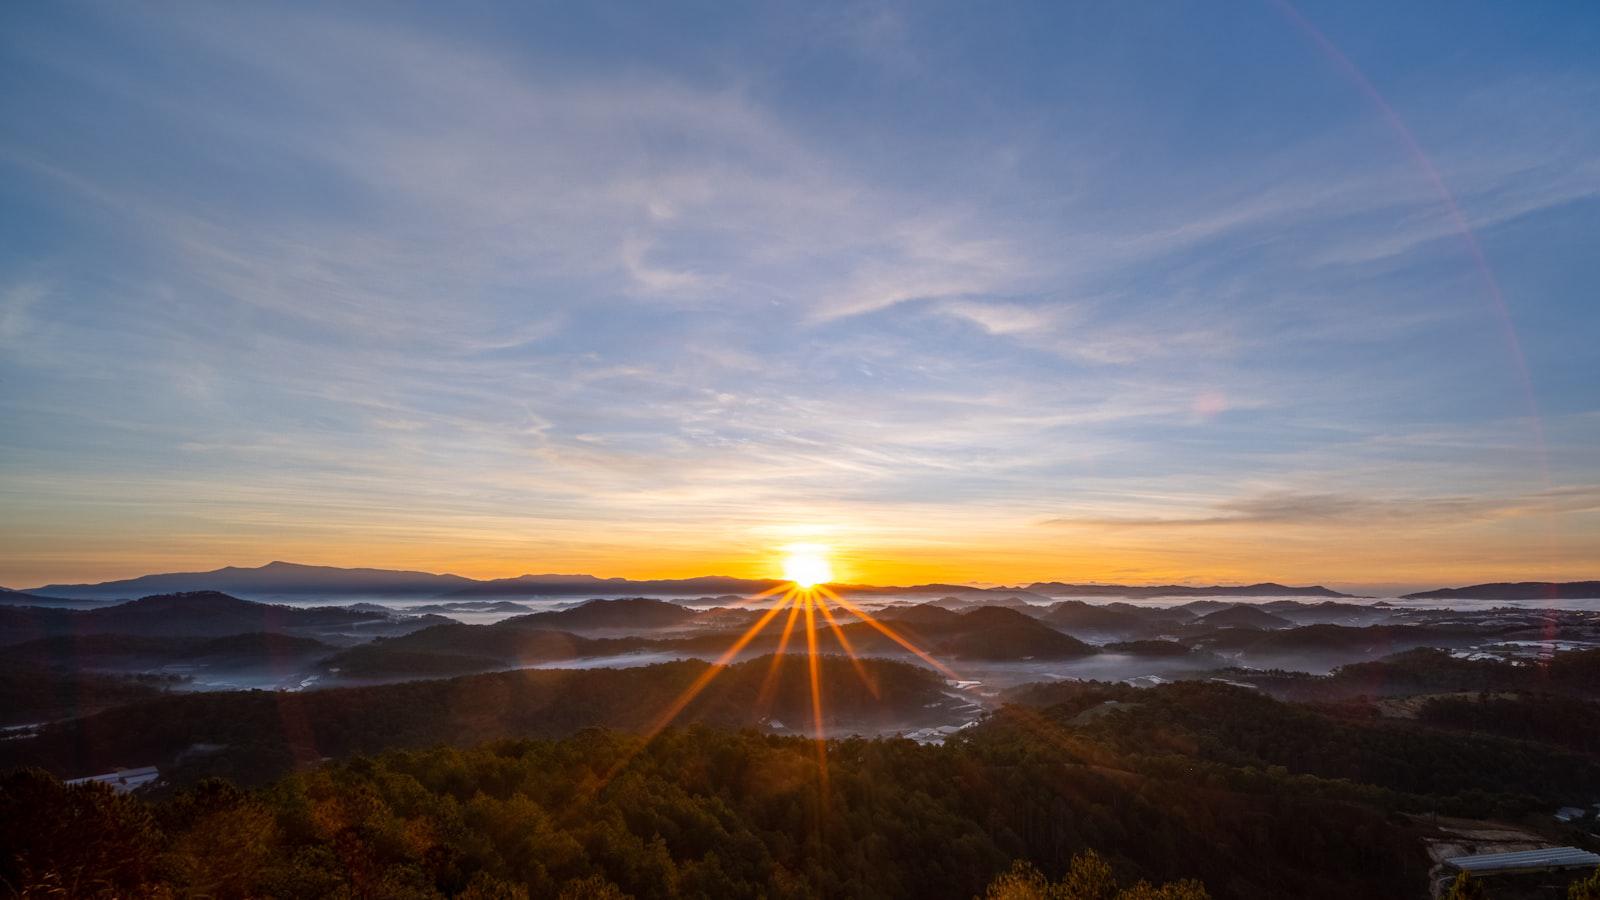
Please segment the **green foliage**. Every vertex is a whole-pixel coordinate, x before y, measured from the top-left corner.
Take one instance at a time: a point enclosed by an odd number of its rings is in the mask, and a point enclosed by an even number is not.
[[[463,746],[510,737],[558,737],[594,725],[643,732],[708,667],[706,662],[686,660],[639,668],[574,670],[521,670],[441,680],[297,693],[263,691],[171,694],[45,727],[29,741],[0,742],[0,767],[37,766],[71,774],[103,771],[132,759],[160,766],[168,780],[186,784],[214,775],[257,786],[319,759],[446,743]],[[861,689],[856,671],[844,657],[823,656],[819,668],[828,722],[832,730],[877,730],[930,716],[927,706],[944,701],[942,680],[925,668],[877,658],[863,662],[878,689],[877,697]],[[764,713],[793,724],[809,721],[810,697],[804,658],[786,657],[777,689],[765,708],[757,701],[771,659],[758,659],[728,667],[679,717],[680,722],[702,722],[735,727],[757,724]],[[185,752],[194,744],[222,745],[222,751],[199,756]]]
[[[154,805],[103,790],[66,789],[41,773],[14,774],[2,790],[8,845],[18,847],[4,874],[14,885],[73,878],[127,894],[512,898],[529,897],[970,897],[981,895],[1014,858],[1028,861],[1075,895],[1137,900],[1185,900],[1202,896],[1196,878],[1228,897],[1376,897],[1413,895],[1425,881],[1425,863],[1405,828],[1359,807],[1321,799],[1290,781],[1278,795],[1236,792],[1187,772],[1171,779],[1098,765],[1097,749],[1042,721],[1035,729],[1002,722],[940,748],[899,740],[844,740],[828,745],[826,782],[812,741],[704,728],[665,731],[653,741],[592,729],[558,741],[515,741],[386,753],[302,772],[253,793],[209,780]],[[93,810],[93,819],[133,824],[50,830],[74,801]]]
[[[1480,881],[1476,880],[1468,873],[1464,871],[1459,873],[1445,896],[1445,900],[1487,900],[1487,895]]]
[[[1304,789],[1388,808],[1476,816],[1547,811],[1575,797],[1600,795],[1600,760],[1554,747],[1505,737],[1445,732],[1402,720],[1347,717],[1341,710],[1278,702],[1256,691],[1209,682],[1182,682],[1139,693],[1137,702],[1069,729],[1074,739],[1096,746],[1105,758],[1152,773],[1180,768],[1209,770],[1232,786],[1286,791],[1286,782],[1299,779]],[[1067,725],[1096,699],[1086,694],[1080,701],[1047,709],[1042,715],[1054,724]]]
[[[373,689],[174,697],[87,717],[5,750],[98,762],[95,738],[129,758],[203,739],[233,744],[229,753],[199,757],[182,771],[190,786],[154,802],[115,794],[102,786],[66,787],[40,771],[20,770],[0,780],[0,878],[19,894],[82,896],[605,898],[769,897],[1092,898],[1099,900],[1191,900],[1208,895],[1236,898],[1412,897],[1425,889],[1428,864],[1408,811],[1436,810],[1477,816],[1550,809],[1556,800],[1600,794],[1600,763],[1584,752],[1590,710],[1566,692],[1517,695],[1527,739],[1510,739],[1475,721],[1503,697],[1424,707],[1426,722],[1383,720],[1340,707],[1286,703],[1223,683],[1183,683],[1139,691],[1116,685],[1062,684],[1017,691],[1012,705],[939,747],[891,739],[830,741],[824,767],[811,740],[698,725],[664,731],[653,740],[585,725],[643,729],[705,666],[679,663],[645,669],[506,673]],[[687,722],[720,725],[750,721],[767,662],[732,667],[684,713]],[[907,665],[873,663],[879,689],[892,707],[914,706],[940,694],[937,678]],[[844,659],[823,665],[824,690],[845,717],[876,707]],[[785,717],[809,709],[808,680],[797,670],[783,680],[772,711]],[[260,771],[294,772],[253,792],[201,775],[200,768],[261,785]],[[1582,684],[1587,668],[1564,663],[1558,685]]]
[[[118,676],[86,671],[66,671],[11,658],[11,648],[7,648],[5,657],[0,657],[0,726],[32,723],[65,716],[83,715],[100,709],[161,696],[163,689],[177,683],[176,679],[153,676]]]
[[[1600,868],[1586,878],[1570,884],[1568,888],[1568,900],[1600,900]]]
[[[1210,895],[1198,881],[1187,880],[1155,886],[1143,881],[1126,888],[1119,888],[1111,867],[1093,849],[1074,856],[1066,875],[1060,881],[1051,882],[1032,864],[1021,860],[1015,861],[1010,869],[989,884],[983,900],[1209,900]]]
[[[1546,694],[1489,695],[1442,696],[1430,699],[1420,709],[1419,719],[1431,724],[1557,745],[1590,755],[1600,753],[1600,707],[1590,699]]]
[[[96,783],[70,787],[40,770],[16,770],[0,778],[0,881],[22,895],[78,897],[113,897],[139,894],[156,880],[152,864],[162,844],[162,835],[149,809],[138,800],[115,794],[110,787]]]
[[[1420,647],[1378,661],[1341,666],[1331,677],[1316,677],[1297,672],[1241,673],[1278,697],[1303,701],[1337,701],[1360,697],[1405,697],[1426,694],[1469,692],[1535,692],[1590,698],[1600,694],[1600,649],[1564,652],[1533,665],[1519,666],[1493,659],[1460,659],[1441,649]],[[1386,626],[1392,629],[1409,626]]]

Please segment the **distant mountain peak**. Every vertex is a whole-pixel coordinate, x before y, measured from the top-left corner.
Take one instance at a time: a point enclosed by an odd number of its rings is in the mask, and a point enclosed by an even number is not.
[[[1141,586],[1097,583],[1038,582],[1028,586],[1027,591],[1054,596],[1080,596],[1143,599],[1158,597],[1247,597],[1266,596],[1277,597],[1296,596],[1349,599],[1353,596],[1318,585],[1294,586],[1265,582],[1239,586],[1174,584]]]
[[[1485,583],[1456,588],[1445,588],[1403,595],[1405,599],[1441,599],[1532,600],[1600,599],[1600,580],[1587,581],[1561,582],[1542,581]]]

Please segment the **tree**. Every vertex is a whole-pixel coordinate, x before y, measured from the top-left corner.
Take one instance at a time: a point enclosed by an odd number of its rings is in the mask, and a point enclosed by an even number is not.
[[[162,849],[163,837],[148,809],[132,797],[116,794],[109,786],[94,782],[69,787],[44,771],[23,768],[0,777],[0,869],[0,883],[22,895],[90,897],[150,895],[151,863]]]
[[[1040,871],[1030,863],[1022,860],[1016,860],[1008,871],[996,877],[988,886],[984,900],[1050,900],[1055,896],[1053,892],[1054,888]]]
[[[1479,881],[1471,877],[1469,873],[1464,871],[1459,873],[1446,896],[1446,900],[1487,900],[1487,895]]]
[[[1586,878],[1571,884],[1568,889],[1568,900],[1600,900],[1600,867]]]
[[[1021,860],[1015,861],[1010,869],[993,880],[988,887],[984,900],[1209,900],[1209,894],[1198,881],[1187,880],[1155,886],[1142,881],[1126,889],[1118,889],[1112,869],[1099,854],[1091,849],[1074,856],[1067,874],[1061,881],[1052,883],[1032,864]]]

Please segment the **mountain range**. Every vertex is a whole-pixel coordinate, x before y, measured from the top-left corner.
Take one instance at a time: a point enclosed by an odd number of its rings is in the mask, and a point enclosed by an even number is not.
[[[230,566],[206,572],[164,573],[98,583],[44,585],[18,592],[0,589],[0,605],[55,605],[63,602],[121,600],[168,593],[218,591],[253,599],[308,597],[402,597],[467,600],[486,598],[670,596],[675,597],[712,597],[745,596],[783,586],[782,580],[709,576],[675,579],[604,578],[585,574],[528,574],[507,578],[481,580],[458,575],[399,570],[318,566],[275,561],[255,568]],[[1061,597],[1097,597],[1136,600],[1160,598],[1251,597],[1318,597],[1330,599],[1357,599],[1353,596],[1318,585],[1294,586],[1270,582],[1239,586],[1154,585],[1147,586],[1049,581],[1017,587],[984,587],[938,583],[904,586],[835,584],[836,591],[855,596],[926,596],[944,601],[977,600],[990,604],[1013,602],[1044,604]],[[1464,598],[1518,600],[1600,598],[1600,580],[1568,583],[1538,582],[1484,584],[1407,594],[1406,599]]]
[[[1600,599],[1600,580],[1558,583],[1552,582],[1489,583],[1457,588],[1447,588],[1404,595],[1404,599],[1475,599],[1532,601],[1547,600]]]
[[[1257,596],[1351,598],[1355,595],[1343,593],[1318,585],[1297,587],[1268,582],[1242,586],[1195,586],[1177,585],[1135,586],[1108,584],[1075,584],[1056,582],[1039,582],[1027,586],[1027,591],[1053,597],[1069,596],[1078,597],[1112,597],[1130,599],[1146,599],[1160,597],[1239,596]]]

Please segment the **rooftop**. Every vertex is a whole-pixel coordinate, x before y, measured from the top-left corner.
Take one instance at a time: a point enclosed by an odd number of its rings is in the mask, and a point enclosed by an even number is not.
[[[1505,853],[1482,854],[1444,859],[1444,864],[1455,869],[1480,874],[1543,869],[1584,868],[1600,867],[1600,855],[1573,847],[1551,847],[1534,850]]]

